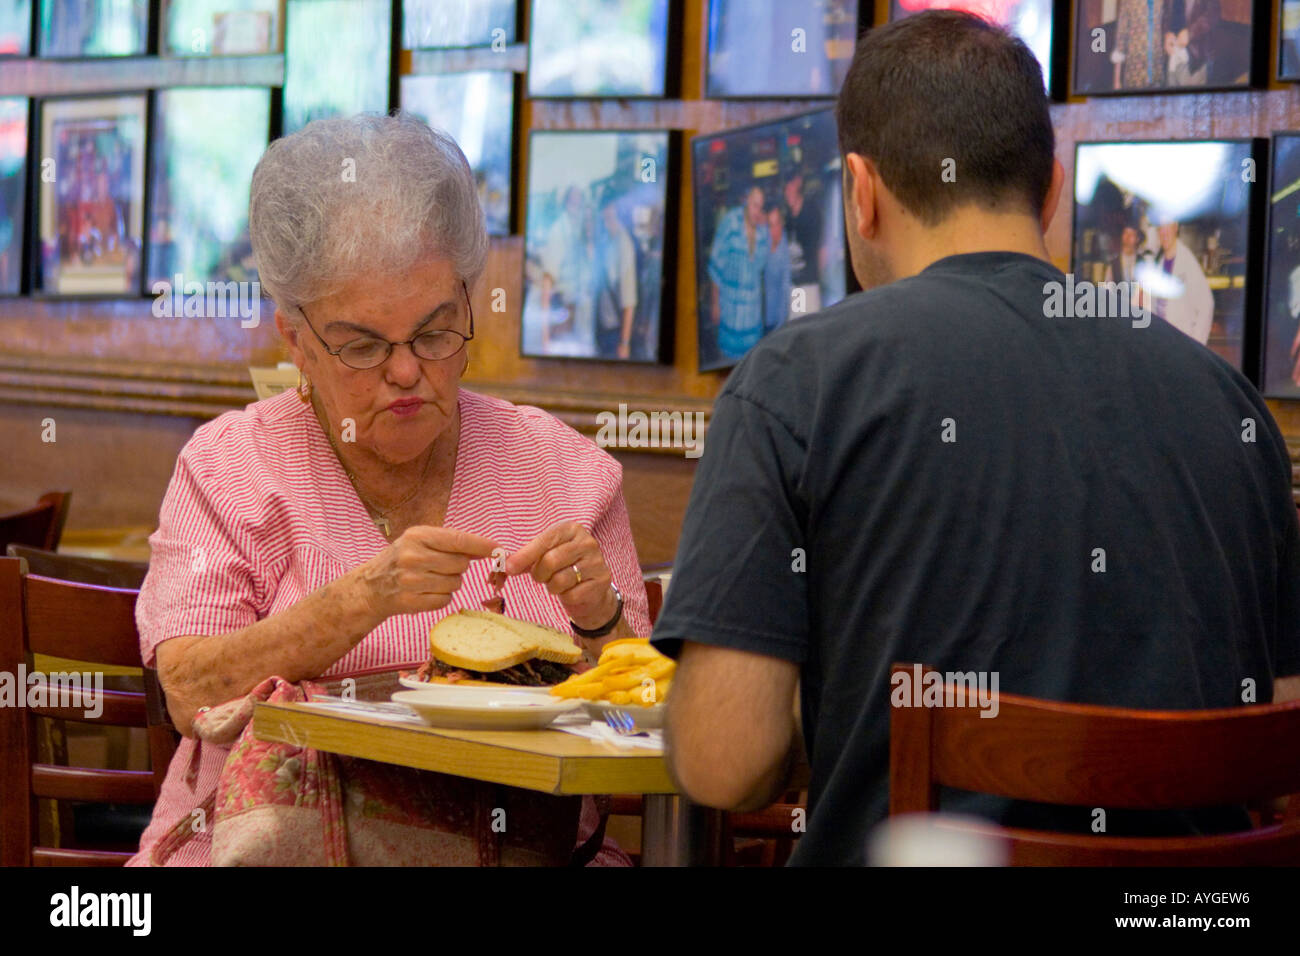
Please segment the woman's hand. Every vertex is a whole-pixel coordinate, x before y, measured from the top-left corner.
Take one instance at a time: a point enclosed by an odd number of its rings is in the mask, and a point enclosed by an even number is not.
[[[382,620],[397,614],[406,614],[443,609],[461,585],[462,576],[473,560],[491,556],[496,543],[486,538],[465,532],[433,526],[410,527],[388,547],[357,570],[366,599],[377,617]]]
[[[507,574],[514,575],[526,572],[559,598],[572,622],[583,629],[594,630],[606,625],[617,611],[618,602],[612,587],[612,575],[605,562],[598,543],[588,530],[575,522],[555,524],[508,558],[505,568]]]

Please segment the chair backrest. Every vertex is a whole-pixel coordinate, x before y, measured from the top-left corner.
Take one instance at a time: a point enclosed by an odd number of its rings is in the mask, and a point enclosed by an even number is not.
[[[663,576],[671,574],[673,562],[660,562],[640,565],[649,603],[649,617],[652,627],[656,622],[662,606],[664,593]]]
[[[1151,711],[1063,703],[998,693],[996,716],[989,720],[969,683],[944,683],[939,706],[891,706],[890,814],[936,811],[939,786],[1043,803],[1089,807],[1164,810],[1206,808],[1300,794],[1300,701],[1215,710]],[[1011,843],[1011,863],[1025,865],[1262,865],[1300,862],[1300,798],[1294,798],[1281,824],[1223,836],[1143,838],[1011,829],[1001,831]],[[891,688],[913,704],[926,699],[913,684],[942,682],[943,676],[919,665],[894,664]]]
[[[0,548],[14,543],[53,551],[57,548],[66,519],[72,492],[50,492],[40,497],[35,507],[6,515],[0,516]]]
[[[661,583],[657,580],[646,580],[645,585],[648,602],[650,624],[653,627],[657,620],[663,603],[663,592]]]
[[[44,675],[34,683],[28,671],[34,654],[119,667],[142,667],[134,613],[137,591],[94,586],[29,575],[21,558],[0,557],[0,670],[15,677],[14,692],[22,696],[21,706],[0,707],[0,796],[0,865],[104,865],[124,862],[131,854],[38,846],[35,809],[38,798],[122,804],[153,804],[170,761],[161,727],[151,726],[145,693],[103,690],[92,678],[93,698],[85,695],[85,677]],[[148,728],[153,771],[125,771],[56,766],[35,762],[35,722],[35,717]],[[46,693],[28,691],[42,682]]]
[[[9,544],[5,550],[9,556],[22,558],[26,561],[29,574],[44,577],[114,588],[140,589],[148,570],[148,562],[142,562],[74,556],[17,544]]]

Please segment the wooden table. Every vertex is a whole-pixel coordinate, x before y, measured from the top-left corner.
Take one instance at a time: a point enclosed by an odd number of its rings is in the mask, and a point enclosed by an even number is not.
[[[558,795],[643,794],[642,866],[717,865],[721,858],[721,813],[694,805],[677,795],[661,754],[641,748],[618,749],[557,730],[511,731],[476,731],[443,729],[367,714],[327,710],[298,703],[258,703],[252,719],[256,738],[528,789]]]

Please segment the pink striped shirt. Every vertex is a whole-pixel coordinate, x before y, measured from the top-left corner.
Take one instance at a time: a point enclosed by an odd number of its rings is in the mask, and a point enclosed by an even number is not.
[[[279,612],[375,556],[388,545],[359,500],[310,407],[290,391],[222,415],[198,429],[182,450],[161,510],[158,530],[149,538],[153,557],[136,607],[143,659],[154,667],[156,646],[172,637],[231,633]],[[625,601],[625,616],[634,633],[649,634],[648,606],[621,488],[621,466],[592,442],[539,409],[460,390],[461,434],[444,526],[485,536],[514,552],[553,524],[570,521],[586,526],[595,537]],[[465,608],[476,608],[495,593],[488,584],[491,561],[474,561],[449,606],[440,612],[392,616],[321,675],[332,678],[417,666],[428,657],[428,633],[437,619]],[[214,791],[227,750],[206,744],[201,749],[198,779],[193,788],[183,779],[196,743],[185,737],[172,763],[150,824],[130,865],[148,865],[152,846]],[[560,601],[527,575],[517,575],[504,585],[509,614],[569,632],[571,625]],[[168,862],[174,865],[208,865],[211,836],[200,832]],[[582,836],[590,832],[591,806],[587,800]]]

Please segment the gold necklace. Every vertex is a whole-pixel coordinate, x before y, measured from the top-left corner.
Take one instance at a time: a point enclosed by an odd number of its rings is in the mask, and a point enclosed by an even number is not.
[[[372,520],[386,540],[391,538],[391,526],[388,520],[388,515],[410,502],[421,488],[429,470],[436,450],[432,446],[421,475],[408,495],[401,501],[382,511],[362,493],[357,477],[344,464],[342,456],[329,431],[325,430],[326,437],[339,462],[360,500],[367,509],[378,514]]]

